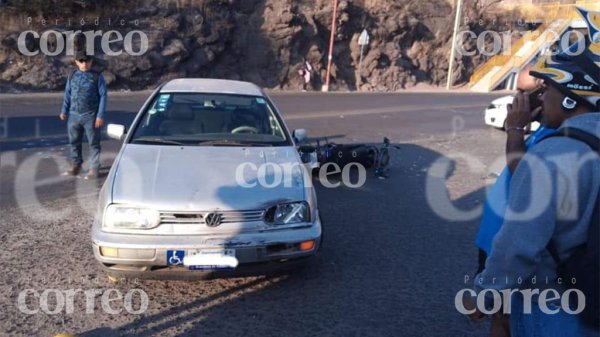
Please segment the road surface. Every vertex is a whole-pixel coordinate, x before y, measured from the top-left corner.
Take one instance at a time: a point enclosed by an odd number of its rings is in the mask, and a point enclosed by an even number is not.
[[[488,325],[470,323],[455,310],[454,295],[465,286],[464,278],[475,271],[477,253],[472,243],[478,224],[479,213],[485,190],[503,164],[504,132],[483,126],[483,110],[496,95],[433,93],[367,94],[273,93],[272,97],[282,112],[290,128],[307,128],[310,137],[325,137],[339,143],[365,142],[379,143],[385,135],[399,148],[393,148],[390,178],[380,181],[370,174],[366,184],[360,188],[342,187],[330,189],[316,183],[325,233],[324,246],[313,264],[303,270],[288,274],[192,282],[132,280],[110,283],[93,258],[89,232],[96,205],[96,195],[102,183],[57,177],[66,167],[66,125],[57,119],[61,101],[59,94],[0,95],[0,245],[3,249],[0,259],[0,336],[51,336],[62,331],[70,331],[82,336],[378,336],[482,336]],[[100,296],[113,288],[124,294],[133,289],[144,290],[150,303],[144,314],[136,315],[124,311],[114,316],[101,308]],[[65,309],[50,315],[33,295],[27,297],[26,307],[38,313],[23,313],[18,306],[19,295],[26,291],[50,294],[48,310],[58,306],[52,292],[75,290],[100,290],[86,313],[88,299],[82,295],[74,296],[72,313]],[[147,96],[148,92],[110,94],[107,121],[128,124]],[[106,173],[120,144],[106,138],[103,142],[102,171]]]

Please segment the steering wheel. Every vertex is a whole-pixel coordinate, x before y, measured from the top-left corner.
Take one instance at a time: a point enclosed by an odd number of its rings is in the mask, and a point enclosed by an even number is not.
[[[243,133],[249,133],[258,134],[259,132],[259,131],[256,127],[245,125],[244,126],[240,126],[235,128],[232,130],[231,131],[232,134]]]

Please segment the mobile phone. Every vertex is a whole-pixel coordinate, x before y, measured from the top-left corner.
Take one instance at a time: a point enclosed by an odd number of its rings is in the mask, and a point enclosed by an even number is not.
[[[544,90],[543,86],[538,88],[528,93],[530,105],[530,111],[533,111],[539,107],[542,106],[542,102],[540,98],[541,94],[542,94]],[[533,116],[532,121],[538,121],[538,123],[541,119],[541,113],[539,113],[535,116]]]

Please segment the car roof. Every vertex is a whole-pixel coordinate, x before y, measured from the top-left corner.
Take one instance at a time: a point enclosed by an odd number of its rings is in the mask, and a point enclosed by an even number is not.
[[[221,93],[256,96],[264,96],[264,94],[260,88],[253,83],[233,80],[212,79],[192,78],[183,78],[179,79],[174,79],[168,82],[161,88],[160,92],[174,92],[197,93]]]
[[[514,96],[512,95],[506,95],[508,96],[503,96],[492,101],[492,104],[509,104],[513,102],[514,98]]]

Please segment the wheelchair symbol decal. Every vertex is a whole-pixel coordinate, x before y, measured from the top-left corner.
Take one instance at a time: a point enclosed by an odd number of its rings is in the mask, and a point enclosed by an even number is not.
[[[182,265],[185,253],[185,251],[181,250],[168,250],[167,253],[167,261],[168,265],[174,265],[172,266]]]

